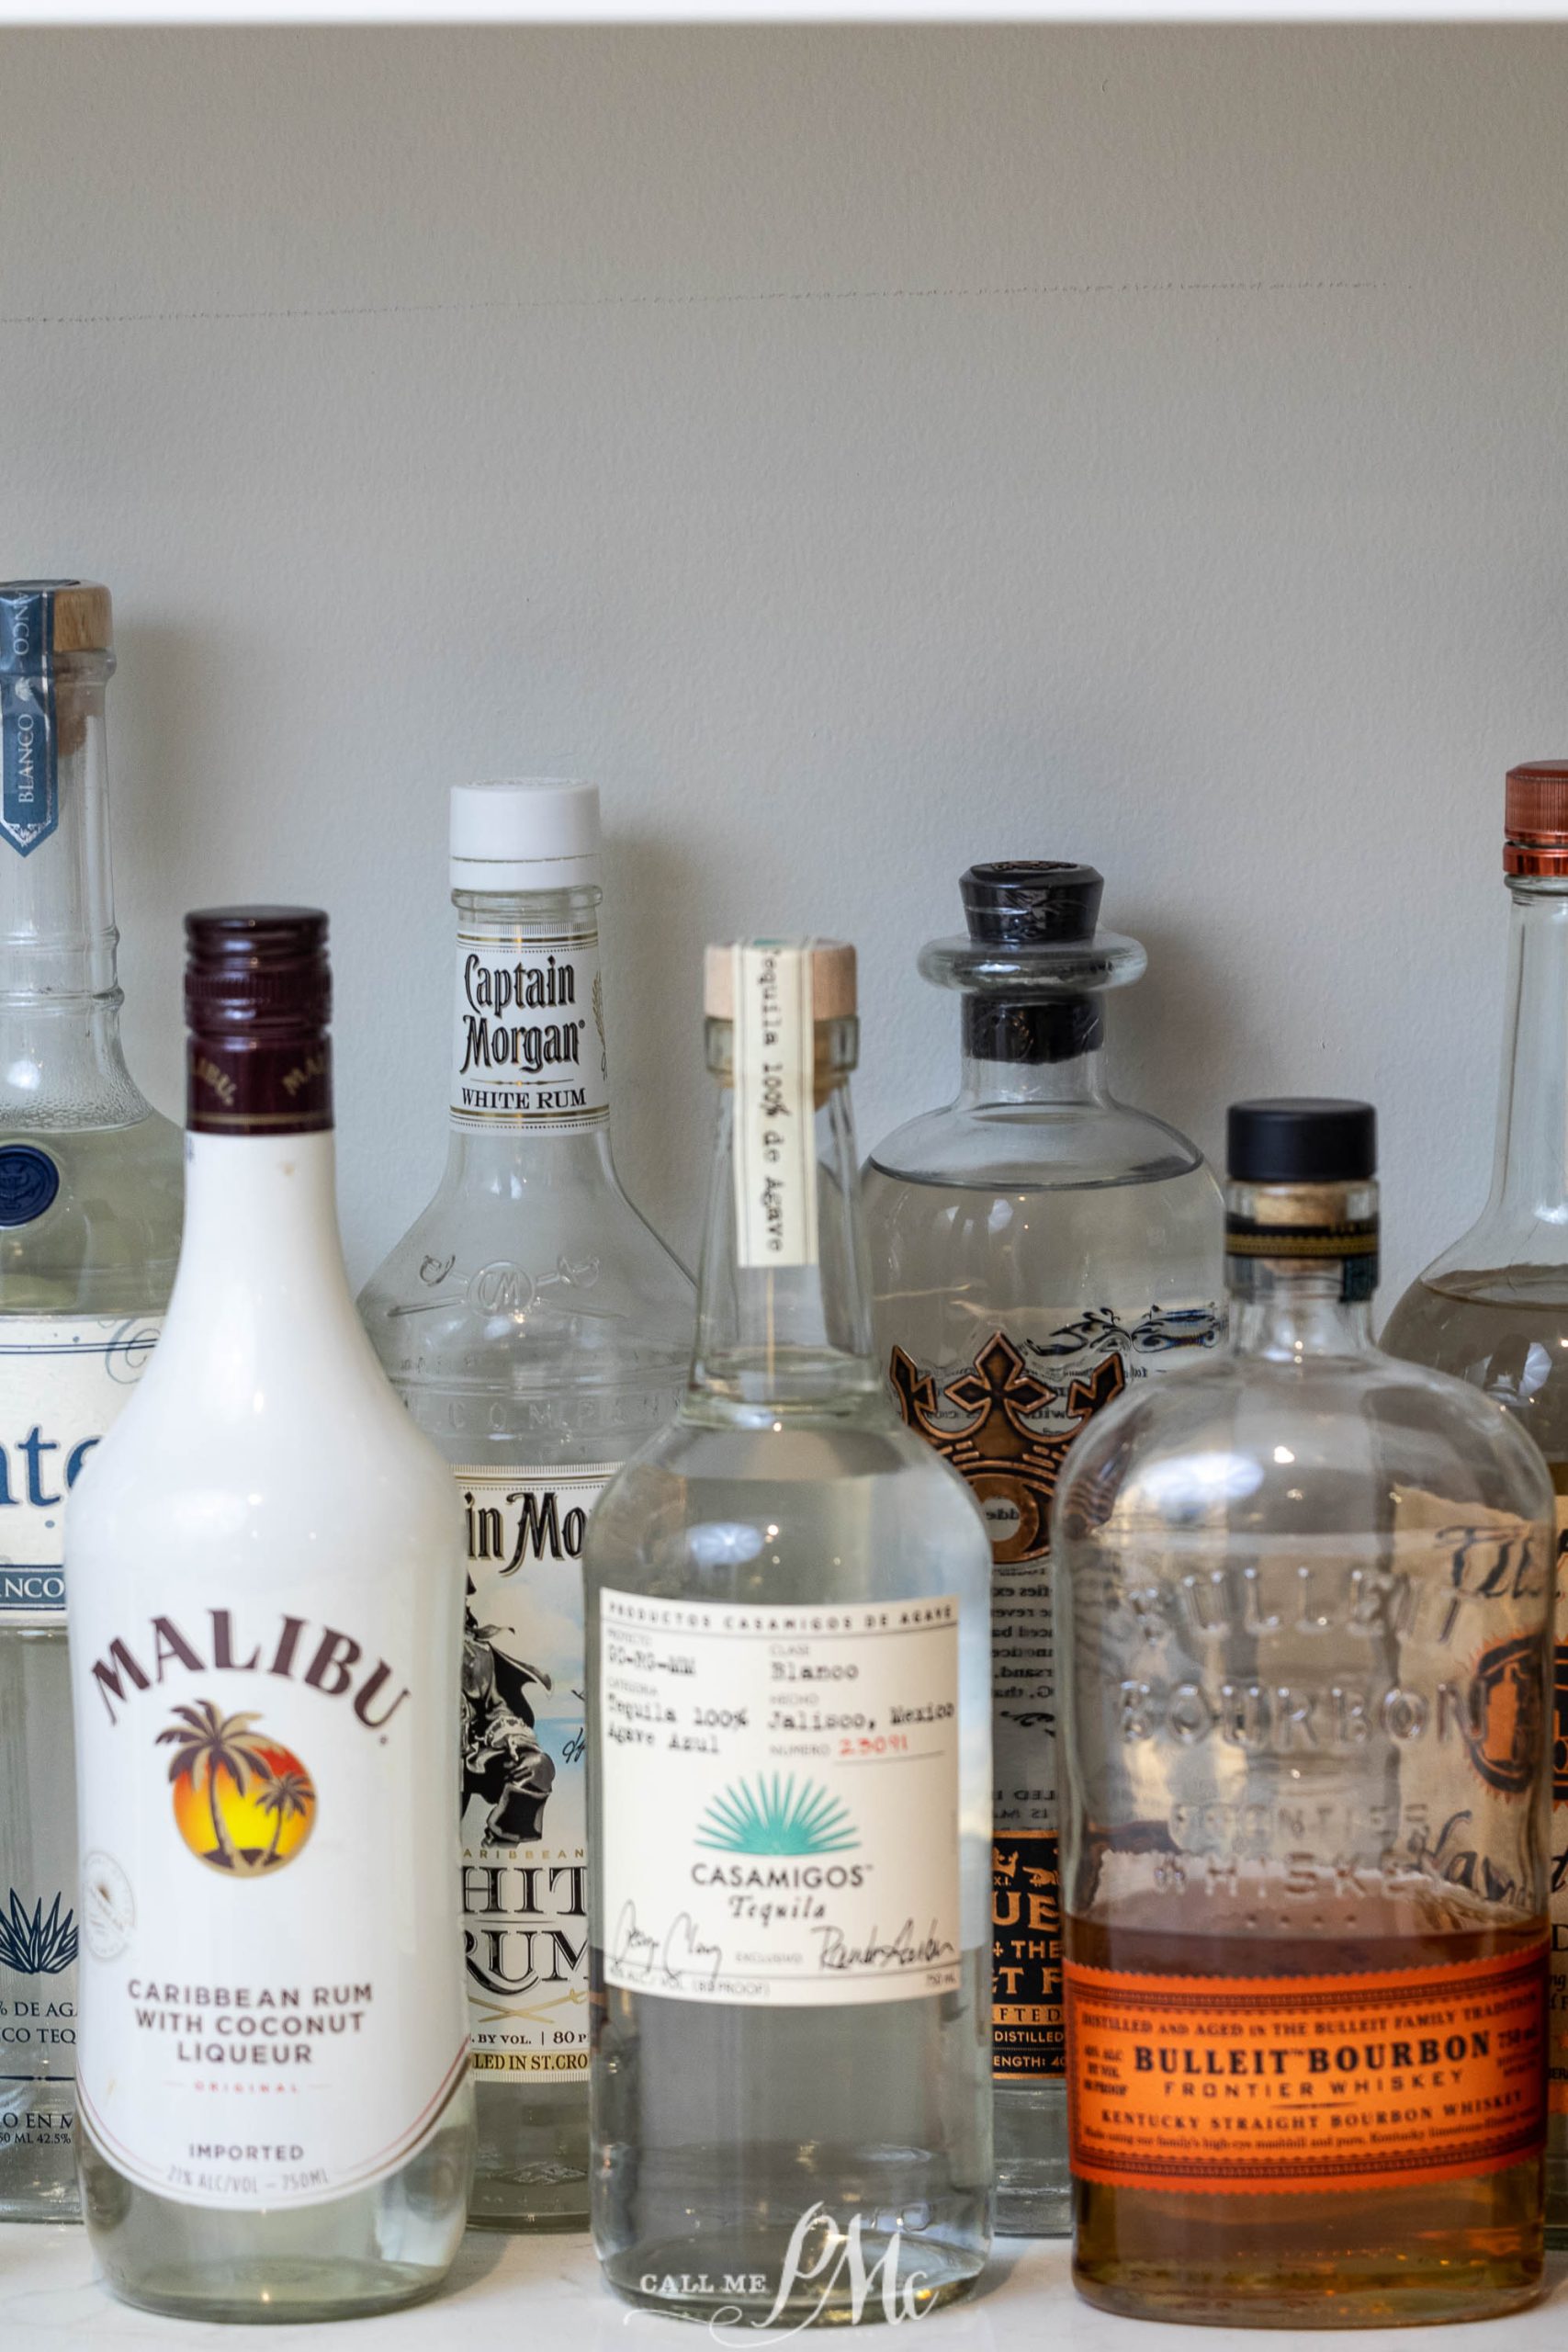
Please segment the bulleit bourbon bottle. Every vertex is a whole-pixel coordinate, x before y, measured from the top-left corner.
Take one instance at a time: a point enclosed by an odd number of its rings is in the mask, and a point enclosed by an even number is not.
[[[1053,1552],[1062,1702],[1065,1977],[1077,2287],[1095,2304],[1134,2315],[1253,2325],[1369,2325],[1495,2316],[1531,2301],[1542,2278],[1552,1492],[1544,1461],[1516,1421],[1471,1386],[1382,1355],[1370,1339],[1378,1234],[1373,1113],[1366,1104],[1291,1101],[1238,1104],[1230,1112],[1226,1246],[1231,1330],[1224,1350],[1111,1408],[1074,1449],[1058,1496]]]

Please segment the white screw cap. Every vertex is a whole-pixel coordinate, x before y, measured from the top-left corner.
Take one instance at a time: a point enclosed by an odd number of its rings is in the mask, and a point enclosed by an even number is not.
[[[556,778],[492,779],[452,787],[450,797],[450,881],[452,888],[480,892],[553,889],[600,884],[601,829],[598,786],[584,780]]]

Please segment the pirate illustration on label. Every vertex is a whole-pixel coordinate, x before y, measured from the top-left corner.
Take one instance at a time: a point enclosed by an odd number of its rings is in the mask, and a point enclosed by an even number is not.
[[[546,1804],[556,1780],[556,1764],[538,1741],[529,1689],[551,1690],[551,1677],[540,1669],[508,1654],[499,1641],[510,1629],[477,1623],[471,1604],[476,1587],[469,1578],[466,1601],[462,1676],[462,1812],[476,1798],[491,1805],[479,1842],[487,1848],[533,1842],[540,1838]]]

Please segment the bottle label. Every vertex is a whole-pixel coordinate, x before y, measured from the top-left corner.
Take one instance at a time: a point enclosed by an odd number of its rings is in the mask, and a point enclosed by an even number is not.
[[[469,1555],[461,1690],[462,1891],[474,2069],[489,2078],[587,2075],[588,1950],[583,1638],[581,1555],[586,1520],[616,1465],[604,1464],[569,1468],[457,1468]]]
[[[958,1850],[958,1603],[950,1597],[904,1602],[765,1606],[662,1600],[604,1591],[600,1634],[603,1968],[608,1984],[628,1991],[728,2005],[811,2007],[925,1997],[958,1987],[961,1952]]]
[[[984,1512],[993,1546],[992,1637],[994,1793],[992,1894],[993,1955],[992,2070],[996,2082],[1060,2078],[1065,2071],[1055,1735],[1055,1702],[1049,1561],[1049,1521],[1061,1465],[1079,1430],[1131,1384],[1216,1343],[1223,1325],[1213,1306],[1122,1317],[1110,1310],[1065,1309],[1032,1318],[1049,1327],[1043,1340],[1016,1339],[998,1327],[986,1335],[969,1362],[935,1369],[920,1366],[898,1345],[892,1350],[888,1377],[904,1420],[965,1477]]]
[[[53,662],[53,594],[49,589],[0,595],[0,834],[16,853],[25,857],[56,831],[59,821],[57,718]]]
[[[1380,2187],[1477,2177],[1540,2158],[1545,2143],[1546,1942],[1526,1951],[1454,1965],[1329,1976],[1196,1977],[1066,1965],[1070,2164],[1076,2177],[1122,2188],[1218,2194],[1359,2193]]]
[[[373,1556],[362,1568],[310,1563],[260,1597],[224,1603],[221,1585],[169,1590],[167,1571],[126,1559],[77,1583],[71,1638],[82,1822],[79,2109],[96,2144],[122,2175],[179,2203],[246,2211],[321,2204],[395,2173],[434,2130],[468,2063],[461,1977],[443,1954],[457,1948],[450,1756],[457,1674],[457,1628],[436,1579],[416,1606]],[[450,1888],[449,1903],[432,1913],[430,1887]]]
[[[735,946],[733,1047],[734,1139],[732,1157],[737,1228],[737,1263],[742,1268],[787,1268],[818,1263],[817,1156],[815,1135],[815,1032],[813,1015],[813,955],[810,944],[751,943]]]
[[[1557,1498],[1556,1600],[1556,1640],[1553,1668],[1551,1781],[1552,1815],[1551,1909],[1552,1943],[1549,2067],[1551,2111],[1555,2115],[1568,2114],[1568,1494]]]
[[[66,1601],[63,1535],[64,1503],[84,1463],[130,1396],[143,1371],[163,1324],[161,1314],[127,1317],[54,1318],[10,1316],[0,1318],[0,1630],[63,1625]]]
[[[608,1116],[608,1082],[598,940],[577,935],[542,938],[521,932],[499,937],[493,927],[483,933],[458,931],[451,1116],[455,1125],[479,1130],[508,1127],[572,1134],[603,1123]]]

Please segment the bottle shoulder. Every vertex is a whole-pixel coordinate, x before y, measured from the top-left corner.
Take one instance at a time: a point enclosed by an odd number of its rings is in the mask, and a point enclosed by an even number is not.
[[[12,1207],[35,1211],[0,1227],[0,1315],[61,1316],[158,1312],[167,1301],[178,1256],[185,1207],[182,1132],[160,1114],[148,1109],[141,1118],[110,1127],[0,1129],[0,1186],[21,1194]]]
[[[1304,1366],[1225,1351],[1216,1358],[1179,1367],[1118,1400],[1098,1416],[1069,1453],[1062,1478],[1063,1521],[1116,1514],[1192,1524],[1218,1511],[1226,1524],[1243,1521],[1310,1530],[1318,1515],[1325,1525],[1346,1525],[1348,1513],[1375,1521],[1389,1498],[1426,1497],[1542,1521],[1554,1516],[1551,1476],[1535,1443],[1495,1401],[1458,1380],[1374,1350],[1354,1358],[1313,1358]]]
[[[1001,1102],[932,1110],[905,1124],[874,1147],[866,1163],[867,1182],[1050,1189],[1161,1184],[1202,1174],[1204,1189],[1217,1204],[1218,1192],[1196,1146],[1168,1123],[1113,1101],[1054,1104]]]
[[[636,1374],[656,1363],[687,1364],[694,1324],[694,1287],[690,1276],[619,1187],[597,1187],[586,1197],[556,1188],[530,1195],[526,1187],[474,1189],[446,1181],[368,1279],[359,1295],[358,1309],[380,1362],[395,1381],[457,1374],[513,1380],[532,1364],[554,1378],[575,1364],[594,1379],[613,1376],[618,1364]]]

